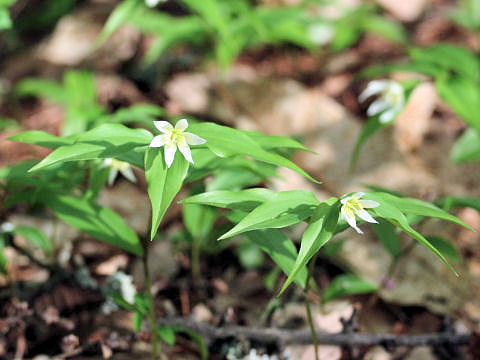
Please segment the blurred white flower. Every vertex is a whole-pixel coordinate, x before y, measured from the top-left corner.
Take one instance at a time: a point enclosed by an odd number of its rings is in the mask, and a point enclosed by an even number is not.
[[[108,185],[112,186],[119,172],[127,179],[132,182],[136,184],[136,178],[134,174],[131,166],[129,163],[121,161],[111,158],[106,158],[99,167],[102,168],[109,167],[110,169],[108,181]]]
[[[405,96],[403,87],[399,83],[392,80],[375,80],[370,82],[365,90],[359,95],[359,101],[362,102],[374,95],[380,94],[380,97],[371,104],[367,110],[367,116],[373,116],[381,113],[379,120],[382,123],[387,123],[393,120],[403,108],[405,104]]]
[[[160,2],[165,2],[168,0],[145,0],[146,5],[149,7],[153,7],[157,6]]]
[[[321,46],[330,43],[334,35],[334,31],[333,27],[329,24],[325,23],[317,23],[309,26],[308,29],[308,35],[311,41],[316,44]]]
[[[174,128],[169,122],[163,121],[154,121],[155,127],[163,134],[154,137],[149,146],[152,147],[158,147],[165,146],[164,151],[164,156],[167,166],[170,167],[173,162],[177,147],[183,155],[187,161],[193,164],[193,161],[190,149],[188,145],[200,145],[206,143],[206,140],[194,134],[184,131],[188,126],[188,121],[185,119],[181,119],[176,124]]]
[[[0,225],[0,232],[12,232],[15,228],[15,227],[12,223],[8,222],[5,222]]]
[[[378,202],[371,200],[361,200],[361,197],[365,194],[362,192],[357,192],[352,195],[341,200],[342,207],[341,208],[341,217],[353,228],[360,234],[364,233],[357,227],[356,220],[356,216],[357,216],[367,222],[372,223],[378,223],[364,208],[374,208],[380,205]]]
[[[102,311],[107,314],[117,310],[119,308],[115,301],[113,297],[109,296],[108,294],[112,292],[116,294],[121,296],[124,300],[131,304],[134,304],[134,298],[137,292],[132,280],[132,276],[128,275],[121,271],[117,271],[113,276],[108,277],[103,287],[103,291],[108,295],[106,300],[102,307]]]

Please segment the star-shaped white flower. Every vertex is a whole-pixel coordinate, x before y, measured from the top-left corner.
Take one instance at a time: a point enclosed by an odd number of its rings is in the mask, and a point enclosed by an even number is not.
[[[359,95],[359,101],[362,102],[374,95],[380,94],[380,97],[371,104],[367,110],[367,116],[373,116],[381,113],[379,120],[382,123],[387,123],[393,120],[396,116],[403,108],[405,104],[404,88],[398,83],[392,80],[375,80],[370,82],[365,90]]]
[[[188,121],[185,119],[181,119],[176,124],[174,128],[169,122],[163,121],[154,121],[155,126],[162,134],[154,137],[148,147],[159,147],[164,146],[164,156],[167,166],[170,167],[173,162],[177,147],[183,155],[187,161],[193,164],[193,161],[189,145],[200,145],[206,143],[206,140],[192,133],[183,131],[188,127]]]
[[[129,163],[118,160],[111,158],[106,158],[99,167],[102,168],[109,167],[110,169],[108,180],[108,185],[111,186],[114,182],[119,172],[127,179],[132,182],[136,184],[136,178],[134,174],[131,166]]]
[[[367,222],[372,223],[378,223],[364,208],[374,208],[380,205],[378,202],[371,200],[361,200],[361,197],[365,194],[362,192],[357,192],[352,195],[341,200],[342,207],[341,208],[341,217],[353,228],[360,234],[364,234],[358,227],[356,223],[356,216],[357,216]]]

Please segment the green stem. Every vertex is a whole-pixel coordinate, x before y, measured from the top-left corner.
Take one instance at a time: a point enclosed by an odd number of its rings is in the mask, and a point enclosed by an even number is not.
[[[316,259],[317,256],[315,255],[310,262],[308,267],[308,271],[305,289],[305,303],[307,314],[307,318],[311,332],[312,336],[313,343],[315,350],[315,360],[319,360],[317,335],[313,321],[311,310],[309,297],[310,283],[313,279],[313,272]]]
[[[192,261],[192,277],[194,281],[194,284],[198,282],[200,278],[200,238],[196,237],[194,237],[192,243],[192,255],[191,253]]]
[[[152,284],[148,264],[148,253],[145,248],[145,253],[143,257],[143,266],[145,281],[146,288],[149,304],[149,312],[148,317],[152,334],[152,347],[153,356],[155,360],[159,358],[160,351],[161,345],[159,341],[156,329],[157,328],[156,323],[156,317],[155,312],[154,301],[152,291]]]

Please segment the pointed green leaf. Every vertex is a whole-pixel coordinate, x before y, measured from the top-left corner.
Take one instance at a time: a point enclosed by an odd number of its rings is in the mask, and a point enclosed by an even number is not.
[[[78,136],[77,141],[73,144],[59,147],[29,171],[34,171],[62,161],[73,161],[86,160],[115,157],[128,152],[134,148],[147,145],[151,140],[153,135],[145,129],[132,129],[120,124],[104,124]]]
[[[450,157],[452,161],[458,164],[462,163],[478,161],[480,160],[480,136],[479,132],[472,128],[468,128],[460,137],[456,142],[451,150]]]
[[[291,283],[295,276],[301,271],[305,271],[308,262],[331,238],[334,234],[338,220],[340,208],[340,201],[336,198],[331,198],[328,200],[318,205],[314,212],[307,228],[302,237],[300,250],[293,269],[282,288],[279,294],[281,294]]]
[[[221,236],[219,240],[231,237],[247,231],[269,228],[280,228],[295,224],[310,216],[319,202],[311,192],[298,190],[277,193],[271,198],[256,208],[243,219],[233,228],[228,232]]]
[[[379,116],[374,116],[369,118],[366,124],[362,129],[360,134],[357,139],[354,149],[351,156],[350,163],[350,171],[353,171],[357,162],[360,151],[365,142],[373,135],[378,131],[385,127],[391,123],[381,123],[379,120]]]
[[[449,258],[450,260],[456,264],[460,264],[460,256],[459,254],[453,245],[448,241],[440,237],[436,236],[426,236],[426,239],[436,248],[443,254]]]
[[[144,253],[139,240],[135,232],[128,226],[124,222],[118,214],[108,208],[102,207],[86,199],[70,196],[50,196],[41,200],[46,203],[59,218],[68,224],[88,234],[97,239],[119,247],[136,255],[140,256]]]
[[[75,137],[59,137],[43,131],[32,130],[20,133],[11,137],[7,138],[7,140],[21,142],[41,146],[48,148],[55,149],[61,146],[74,144]]]
[[[264,150],[255,140],[241,131],[232,128],[211,123],[197,123],[190,126],[189,131],[207,140],[206,146],[213,152],[222,157],[228,157],[236,155],[245,155],[264,162],[279,166],[285,167],[293,170],[304,176],[313,182],[320,183],[314,179],[307,173],[293,162],[278,154]]]
[[[468,207],[476,210],[480,212],[480,198],[471,197],[465,196],[449,196],[439,200],[438,203],[447,211],[454,207]]]
[[[38,248],[39,248],[47,254],[49,255],[53,253],[52,243],[43,232],[35,228],[27,226],[19,226],[14,229],[14,233],[21,235],[23,237],[33,245]]]
[[[396,207],[401,211],[407,213],[407,214],[425,216],[439,218],[445,220],[447,220],[460,225],[468,229],[473,231],[473,229],[462,221],[456,217],[448,213],[434,205],[430,203],[417,199],[404,197],[400,198],[392,195],[383,193],[379,193],[382,198],[387,202],[394,205]]]
[[[325,290],[323,295],[322,302],[326,302],[332,300],[332,299],[349,295],[362,294],[374,292],[378,289],[378,286],[362,279],[354,275],[350,274],[342,274],[344,275],[337,276]]]
[[[152,207],[152,223],[150,236],[151,240],[155,237],[157,230],[164,215],[174,198],[181,188],[184,179],[188,170],[189,164],[178,151],[170,168],[168,168],[164,160],[163,148],[147,148],[145,155],[145,174],[148,186],[148,192]]]
[[[275,195],[275,192],[271,190],[263,188],[255,188],[236,192],[234,191],[221,190],[202,193],[197,195],[191,196],[181,201],[182,204],[200,204],[232,209],[247,211],[251,211],[258,206]]]
[[[398,257],[402,252],[400,240],[396,232],[394,227],[388,222],[382,219],[378,219],[378,224],[372,227],[372,228],[380,241],[385,248],[390,254],[394,258]]]
[[[262,230],[257,230],[246,233],[245,236],[252,242],[258,246],[271,257],[274,262],[278,265],[287,276],[291,276],[293,281],[303,288],[305,286],[307,274],[306,268],[301,269],[294,274],[292,272],[294,268],[295,260],[297,257],[297,250],[293,242],[281,231],[277,229],[266,229]]]
[[[112,12],[103,28],[101,33],[98,38],[96,42],[97,47],[101,46],[121,25],[125,24],[128,20],[136,15],[145,5],[141,3],[144,1],[130,0],[125,0],[116,7]]]
[[[407,219],[403,213],[390,201],[394,196],[384,193],[367,193],[364,197],[365,199],[377,201],[380,205],[378,207],[371,209],[375,214],[389,221],[403,230],[403,231],[411,236],[425,246],[431,251],[451,269],[454,274],[458,275],[454,268],[450,265],[443,255],[422,235],[413,229],[409,224]]]
[[[288,137],[280,136],[265,135],[259,132],[242,130],[241,131],[252,139],[263,148],[288,148],[310,152],[313,152],[297,141]]]

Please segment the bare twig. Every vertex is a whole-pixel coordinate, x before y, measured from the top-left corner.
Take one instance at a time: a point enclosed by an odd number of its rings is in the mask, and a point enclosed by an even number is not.
[[[233,338],[244,338],[269,343],[277,343],[281,345],[292,344],[312,344],[312,335],[309,329],[303,330],[291,330],[275,328],[261,328],[238,326],[227,326],[217,327],[211,324],[196,322],[188,319],[176,317],[177,318],[166,318],[158,320],[158,326],[171,326],[187,328],[196,332],[203,336],[204,339],[208,344],[218,339]],[[317,329],[317,343],[324,344],[344,346],[367,346],[382,345],[387,347],[404,346],[409,347],[446,344],[460,346],[468,345],[472,336],[469,334],[435,333],[408,335],[386,334],[350,333],[340,333],[332,334],[321,332]]]

